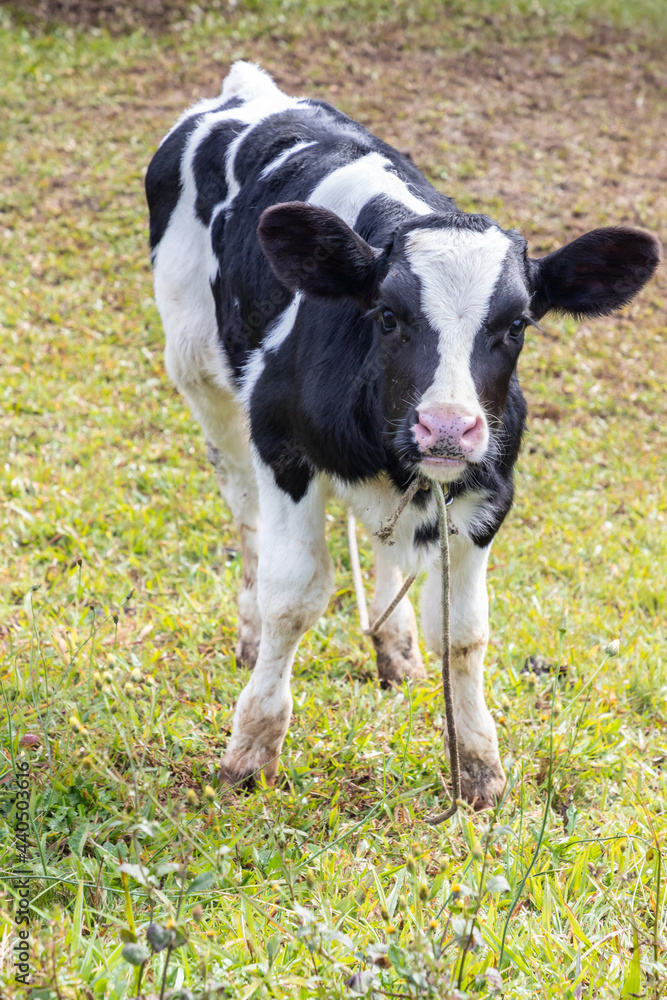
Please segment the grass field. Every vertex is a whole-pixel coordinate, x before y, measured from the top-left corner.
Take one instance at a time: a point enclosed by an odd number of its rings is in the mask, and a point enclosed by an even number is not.
[[[532,419],[518,469],[516,505],[494,546],[490,572],[491,631],[486,686],[511,784],[495,815],[463,812],[442,828],[429,828],[423,817],[447,802],[439,666],[431,660],[428,682],[411,690],[379,691],[370,650],[358,624],[341,509],[330,511],[330,543],[338,574],[328,612],[305,637],[295,663],[293,720],[277,786],[246,795],[211,787],[246,673],[234,664],[235,598],[241,577],[236,538],[207,462],[201,435],[164,373],[147,256],[143,174],[157,142],[186,105],[216,91],[233,58],[260,59],[286,90],[323,96],[411,155],[434,183],[461,203],[523,230],[536,256],[599,224],[628,223],[665,235],[667,220],[667,75],[661,3],[514,3],[280,5],[272,1],[190,14],[158,36],[143,27],[127,35],[19,22],[0,7],[2,430],[2,774],[0,778],[0,995],[8,1000],[113,1000],[141,996],[268,998],[416,997],[607,998],[667,996],[667,727],[666,280],[663,272],[621,316],[583,324],[550,319],[530,337],[519,365]],[[32,987],[17,986],[12,955],[18,900],[14,774],[28,763]],[[561,665],[560,675],[523,668],[528,656]],[[370,587],[372,572],[365,539],[361,558]]]

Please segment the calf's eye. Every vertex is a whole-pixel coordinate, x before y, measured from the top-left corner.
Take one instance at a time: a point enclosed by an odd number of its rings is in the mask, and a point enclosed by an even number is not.
[[[518,339],[524,332],[527,325],[527,320],[523,318],[518,318],[510,325],[509,332],[510,339]]]
[[[384,332],[388,333],[396,330],[398,324],[395,316],[392,311],[388,309],[383,309],[380,314],[380,323]]]

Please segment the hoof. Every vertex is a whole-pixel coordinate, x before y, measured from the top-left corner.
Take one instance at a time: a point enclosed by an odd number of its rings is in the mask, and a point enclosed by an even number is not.
[[[417,681],[426,679],[426,674],[419,650],[413,642],[412,637],[408,634],[404,643],[386,642],[381,636],[373,638],[377,659],[377,667],[380,684],[383,689],[402,684],[403,680]]]
[[[255,667],[258,654],[259,644],[258,640],[239,637],[235,652],[237,664],[251,670]]]
[[[273,753],[265,747],[258,751],[254,750],[251,754],[245,755],[228,751],[223,757],[218,774],[218,782],[234,788],[249,790],[253,790],[257,785],[260,772],[263,772],[267,784],[274,784],[278,771],[280,749]]]
[[[494,808],[505,788],[506,778],[502,767],[498,761],[489,763],[478,758],[461,755],[460,761],[462,798],[471,805],[476,812]]]
[[[242,791],[253,791],[256,786],[257,772],[244,773],[230,768],[222,761],[218,774],[218,784],[227,786]]]

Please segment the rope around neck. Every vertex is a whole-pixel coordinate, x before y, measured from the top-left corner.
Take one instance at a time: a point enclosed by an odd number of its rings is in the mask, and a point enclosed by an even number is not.
[[[444,486],[439,483],[431,484],[418,475],[403,495],[393,515],[375,534],[385,544],[393,545],[394,530],[400,516],[412,498],[420,488],[427,490],[433,485],[438,511],[442,590],[441,595],[442,619],[442,678],[453,794],[452,803],[446,811],[426,818],[427,824],[437,825],[452,817],[458,811],[458,801],[461,796],[460,766],[451,681],[450,600],[450,576],[449,533],[457,533],[455,526],[449,524],[447,512],[448,501]],[[408,577],[397,595],[373,625],[369,627],[360,568],[353,514],[348,516],[348,529],[352,570],[363,633],[369,636],[376,636],[383,625],[409,590],[416,579],[416,573]]]

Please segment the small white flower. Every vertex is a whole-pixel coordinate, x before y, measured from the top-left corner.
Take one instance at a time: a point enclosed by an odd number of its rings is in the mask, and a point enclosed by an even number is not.
[[[608,656],[611,657],[618,656],[620,648],[620,643],[619,639],[614,639],[606,646],[605,651]]]

